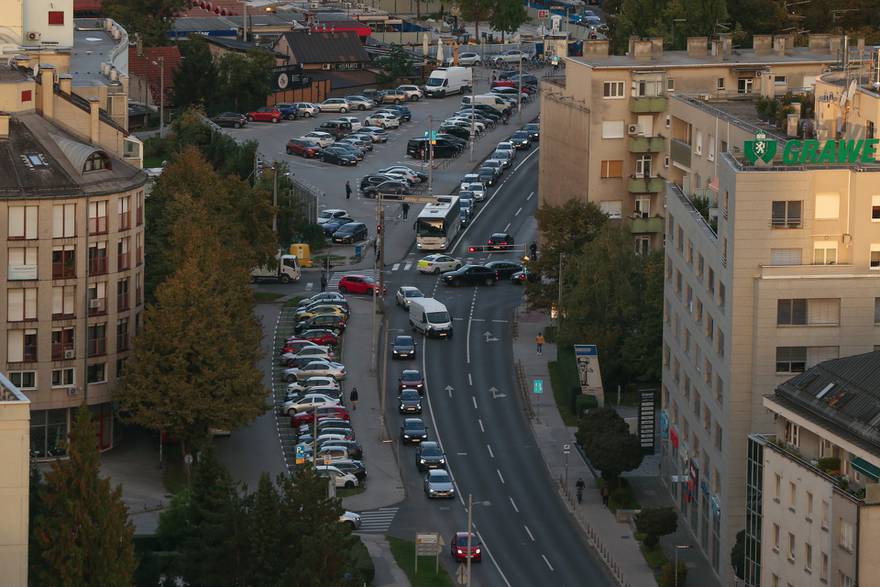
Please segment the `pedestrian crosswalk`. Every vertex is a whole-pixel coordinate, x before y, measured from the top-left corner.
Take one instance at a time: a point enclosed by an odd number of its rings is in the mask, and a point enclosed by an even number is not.
[[[358,532],[363,533],[384,533],[389,530],[399,509],[398,507],[385,507],[358,513],[361,517],[361,526]]]

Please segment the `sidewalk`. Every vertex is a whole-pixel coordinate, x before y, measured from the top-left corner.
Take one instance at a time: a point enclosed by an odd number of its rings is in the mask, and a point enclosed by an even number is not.
[[[385,536],[373,534],[362,534],[361,539],[367,548],[375,566],[375,576],[372,585],[376,587],[410,587],[410,583],[405,573],[397,564]]]
[[[556,344],[544,344],[543,355],[536,355],[534,340],[537,334],[544,331],[550,321],[543,313],[526,311],[521,308],[517,313],[518,336],[513,342],[513,358],[521,364],[526,388],[535,416],[530,421],[535,438],[552,478],[561,483],[565,476],[566,464],[562,448],[565,443],[571,446],[567,461],[568,490],[565,496],[560,490],[560,497],[565,501],[586,534],[589,540],[620,585],[626,587],[648,587],[656,584],[654,573],[645,561],[630,525],[617,522],[614,516],[602,503],[594,476],[573,445],[575,428],[566,426],[556,408],[550,382],[548,362],[556,358]],[[579,477],[585,480],[587,487],[581,505],[572,498],[575,483]],[[532,394],[532,382],[536,378],[544,381],[543,395]]]
[[[346,404],[350,408],[351,419],[357,438],[364,450],[364,460],[368,473],[365,492],[342,499],[344,509],[360,512],[396,504],[406,498],[392,442],[383,442],[382,438],[390,438],[380,430],[380,406],[377,374],[371,371],[371,342],[372,300],[368,297],[349,296],[353,328],[348,328],[343,339],[343,362],[349,375],[344,386],[347,395],[353,386],[357,386],[359,398],[357,410],[351,410],[350,401]],[[378,362],[381,366],[381,348],[377,345]],[[382,316],[377,314],[376,319],[381,320]]]

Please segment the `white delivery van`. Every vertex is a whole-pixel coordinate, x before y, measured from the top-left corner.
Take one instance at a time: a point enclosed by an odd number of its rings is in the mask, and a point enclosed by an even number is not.
[[[423,333],[428,336],[451,337],[453,329],[452,320],[445,305],[433,298],[414,298],[409,305],[410,315],[409,321],[413,330]]]
[[[287,254],[283,254],[276,258],[277,263],[275,267],[264,266],[252,269],[250,276],[252,282],[256,282],[260,280],[267,279],[279,280],[283,283],[288,283],[292,281],[299,281],[301,276],[300,265],[296,256]]]
[[[443,97],[447,95],[461,92],[465,93],[469,91],[473,84],[472,77],[472,68],[466,67],[447,67],[434,69],[428,78],[424,89],[427,96],[432,97]]]
[[[465,107],[475,104],[483,104],[493,107],[501,113],[506,112],[511,109],[511,104],[510,104],[499,96],[492,94],[481,94],[483,95],[469,96],[465,96],[462,98],[461,105]]]

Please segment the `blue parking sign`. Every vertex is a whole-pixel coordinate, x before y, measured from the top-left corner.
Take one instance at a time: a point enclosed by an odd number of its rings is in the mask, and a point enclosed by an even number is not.
[[[534,379],[533,382],[533,393],[536,394],[543,394],[543,380],[541,379]]]

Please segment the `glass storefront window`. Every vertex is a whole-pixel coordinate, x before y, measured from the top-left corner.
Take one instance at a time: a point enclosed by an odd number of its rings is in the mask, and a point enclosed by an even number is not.
[[[31,416],[30,430],[32,455],[36,458],[47,458],[63,456],[66,454],[66,442],[68,431],[68,409],[57,409],[55,410],[48,410],[32,411]]]

